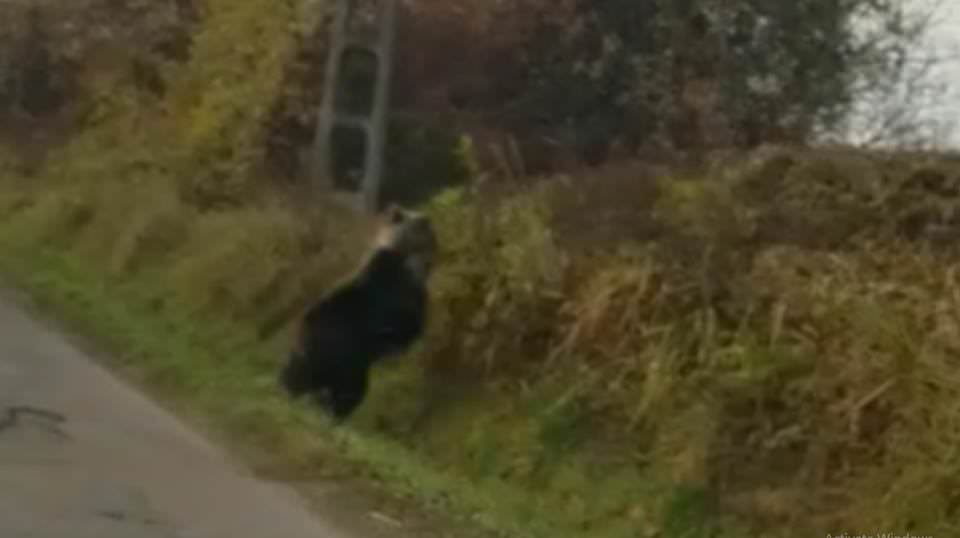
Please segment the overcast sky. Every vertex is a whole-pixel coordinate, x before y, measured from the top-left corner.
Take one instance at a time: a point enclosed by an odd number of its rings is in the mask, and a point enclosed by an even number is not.
[[[943,63],[940,75],[951,87],[951,96],[946,103],[929,113],[942,117],[955,118],[955,121],[960,121],[960,0],[939,0],[942,14],[932,30],[931,43],[937,53],[942,55],[948,59]],[[949,142],[952,147],[960,149],[960,128],[956,128],[950,137]],[[910,0],[920,5],[926,5],[931,0]]]

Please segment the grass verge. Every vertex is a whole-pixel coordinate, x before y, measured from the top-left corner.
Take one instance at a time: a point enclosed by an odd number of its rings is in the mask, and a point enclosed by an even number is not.
[[[28,293],[40,312],[63,323],[69,331],[89,338],[96,347],[106,350],[107,366],[216,439],[226,444],[261,476],[300,484],[328,480],[360,480],[392,498],[392,510],[405,510],[413,500],[417,508],[452,514],[460,524],[455,536],[579,536],[584,530],[546,497],[540,501],[502,481],[442,472],[396,441],[367,429],[333,428],[323,416],[286,400],[275,390],[269,366],[281,350],[280,342],[259,342],[245,336],[253,332],[242,324],[221,321],[170,302],[160,274],[118,281],[85,266],[76,257],[49,246],[38,246],[13,226],[0,231],[0,273],[15,287]],[[671,525],[683,526],[691,510],[700,510],[696,492],[678,491],[673,509],[683,517]],[[385,374],[388,385],[393,377],[394,389],[407,373],[395,367]],[[623,527],[617,535],[629,536],[630,528]],[[486,445],[496,450],[494,435]],[[578,484],[589,477],[583,474],[575,478]],[[695,536],[684,531],[674,536]],[[583,473],[582,467],[571,474]]]
[[[377,371],[377,389],[349,427],[335,429],[320,413],[288,401],[275,387],[275,374],[285,343],[282,336],[260,341],[256,321],[230,320],[196,304],[183,301],[169,268],[112,271],[87,256],[72,231],[61,237],[63,213],[51,213],[53,220],[32,218],[29,210],[4,217],[0,238],[0,275],[29,294],[42,311],[107,350],[107,365],[232,450],[262,477],[309,486],[317,482],[346,480],[371,486],[391,510],[444,515],[430,519],[459,527],[453,536],[581,537],[597,532],[616,538],[668,529],[670,537],[721,537],[699,487],[670,482],[649,469],[623,463],[619,457],[605,462],[579,449],[585,433],[583,417],[562,384],[545,383],[534,392],[517,395],[490,390],[471,400],[458,393],[425,427],[410,420],[423,405],[438,405],[424,394],[423,368],[417,361],[396,361]],[[192,259],[188,248],[182,261],[188,266]]]
[[[335,429],[319,414],[289,403],[275,392],[272,378],[254,365],[271,361],[277,350],[270,344],[257,344],[237,335],[247,334],[234,324],[215,322],[200,315],[188,315],[161,302],[166,292],[143,281],[119,283],[87,269],[65,254],[23,243],[6,232],[0,240],[0,271],[10,284],[27,293],[39,311],[64,324],[72,332],[89,339],[98,348],[107,351],[109,367],[171,408],[175,412],[230,447],[262,477],[301,483],[317,481],[360,478],[387,488],[393,497],[416,499],[422,505],[451,510],[451,491],[460,491],[459,514],[469,513],[465,498],[472,492],[430,469],[411,454],[383,439],[368,438],[346,429]],[[483,497],[474,492],[475,501]]]

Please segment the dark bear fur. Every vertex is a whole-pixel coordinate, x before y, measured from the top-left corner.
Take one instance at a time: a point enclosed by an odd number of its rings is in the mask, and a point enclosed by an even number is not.
[[[423,335],[426,322],[428,298],[427,281],[436,247],[436,240],[429,221],[419,214],[394,207],[389,210],[386,223],[370,256],[358,271],[308,310],[300,322],[297,344],[280,376],[281,385],[293,397],[308,395],[318,397],[336,419],[343,420],[349,417],[365,398],[370,368],[382,358],[405,351]]]

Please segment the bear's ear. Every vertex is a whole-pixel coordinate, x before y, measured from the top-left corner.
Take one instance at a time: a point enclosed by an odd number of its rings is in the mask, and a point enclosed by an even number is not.
[[[384,214],[385,218],[388,223],[392,225],[396,225],[401,223],[405,220],[405,215],[403,210],[398,204],[392,203],[386,210]]]

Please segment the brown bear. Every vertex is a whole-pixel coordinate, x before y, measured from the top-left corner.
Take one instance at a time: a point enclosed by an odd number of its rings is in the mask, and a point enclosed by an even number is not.
[[[307,310],[300,321],[296,344],[280,376],[281,386],[293,397],[308,395],[316,397],[339,422],[348,418],[366,396],[370,367],[383,358],[405,351],[422,336],[426,324],[428,300],[427,284],[437,250],[437,239],[428,216],[392,205],[385,214],[372,251],[359,268]]]

